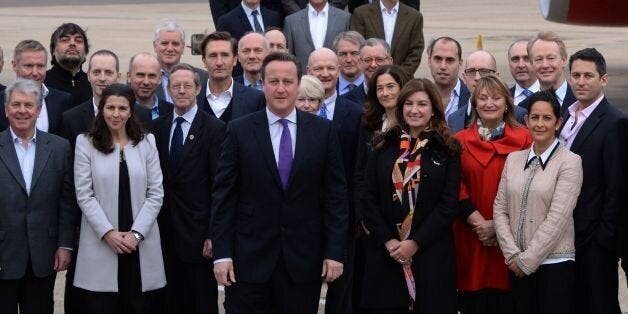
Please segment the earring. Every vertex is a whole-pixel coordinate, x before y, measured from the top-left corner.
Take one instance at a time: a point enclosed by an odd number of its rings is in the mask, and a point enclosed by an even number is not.
[[[432,113],[431,116],[434,116],[436,114]]]

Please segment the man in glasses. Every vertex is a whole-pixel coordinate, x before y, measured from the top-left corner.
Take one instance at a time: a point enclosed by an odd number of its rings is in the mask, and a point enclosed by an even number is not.
[[[363,84],[359,85],[351,91],[342,96],[361,105],[364,105],[368,88],[368,82],[377,68],[380,66],[393,63],[393,59],[391,56],[390,46],[383,39],[377,38],[368,38],[360,48],[360,58],[358,64],[360,70],[364,75],[364,79]]]

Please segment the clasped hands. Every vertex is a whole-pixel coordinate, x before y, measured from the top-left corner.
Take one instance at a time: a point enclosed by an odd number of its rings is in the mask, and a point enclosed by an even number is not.
[[[400,241],[396,239],[391,239],[384,244],[390,255],[395,261],[403,265],[409,264],[412,258],[418,250],[419,246],[414,240],[406,240]]]
[[[473,228],[473,230],[476,234],[484,246],[497,246],[497,241],[494,226],[493,220],[486,220],[478,211],[474,211],[468,218],[467,221]]]
[[[123,232],[111,230],[104,235],[104,239],[109,246],[115,254],[128,254],[136,251],[138,246],[139,242],[132,233],[131,231],[127,232]]]

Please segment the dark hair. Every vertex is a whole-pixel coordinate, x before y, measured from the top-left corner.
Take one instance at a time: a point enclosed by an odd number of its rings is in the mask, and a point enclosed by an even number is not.
[[[262,66],[260,71],[262,80],[265,80],[266,68],[268,64],[274,61],[287,62],[291,62],[295,65],[297,73],[298,82],[300,83],[300,81],[302,74],[301,68],[298,60],[293,55],[283,52],[273,52],[266,56],[263,61]]]
[[[595,63],[597,72],[601,77],[607,73],[606,67],[606,63],[605,59],[602,54],[598,52],[595,48],[585,48],[578,51],[571,55],[569,62],[569,68],[571,72],[573,62],[576,60],[590,61]]]
[[[74,23],[65,23],[61,25],[52,33],[50,42],[51,64],[56,66],[57,62],[54,53],[55,48],[58,41],[61,37],[68,35],[79,35],[83,38],[85,49],[86,56],[89,52],[89,46],[88,39],[86,35],[86,31],[84,30],[78,25]],[[81,63],[82,64],[85,60],[82,60]]]
[[[109,97],[114,96],[124,97],[129,103],[131,116],[126,123],[125,127],[127,135],[131,141],[133,146],[137,145],[145,136],[144,131],[140,123],[135,114],[135,105],[136,99],[132,89],[124,84],[115,83],[110,85],[103,90],[101,98],[98,104],[98,113],[96,116],[91,129],[87,134],[91,138],[93,146],[99,151],[105,154],[113,153],[114,147],[111,133],[102,114],[106,102]]]
[[[396,65],[384,65],[377,68],[368,83],[368,91],[365,106],[365,111],[362,117],[362,126],[368,130],[374,132],[380,130],[382,123],[382,117],[385,112],[385,110],[377,98],[377,81],[379,77],[385,74],[388,74],[399,84],[400,90],[409,79],[409,78],[405,71],[400,67]]]
[[[398,128],[409,131],[408,126],[403,117],[404,102],[417,92],[425,92],[428,96],[431,103],[432,113],[428,127],[423,131],[432,131],[439,135],[443,140],[445,149],[449,155],[455,155],[459,148],[458,142],[452,135],[447,123],[440,94],[435,84],[429,80],[424,78],[419,78],[408,81],[401,90],[397,101],[396,116],[399,124]]]
[[[527,100],[529,105],[528,106],[528,112],[532,112],[532,109],[535,104],[539,102],[546,102],[550,104],[553,113],[556,119],[561,119],[561,107],[557,97],[553,88],[551,88],[547,90],[541,90],[529,96]]]
[[[516,116],[513,98],[506,84],[497,75],[487,75],[489,76],[482,77],[478,80],[471,97],[471,107],[472,105],[471,116],[469,126],[475,124],[479,118],[477,111],[477,99],[480,93],[484,90],[488,91],[490,93],[497,93],[505,99],[505,112],[502,120],[511,127],[516,127],[521,125],[516,120]]]
[[[210,41],[226,41],[230,43],[232,47],[232,54],[237,57],[237,46],[238,44],[235,38],[233,38],[229,32],[223,31],[216,31],[205,36],[203,40],[200,45],[202,53],[202,59],[205,59],[206,51],[206,47]]]
[[[449,42],[454,42],[457,48],[457,52],[458,60],[462,60],[462,49],[460,43],[456,40],[450,37],[446,36],[442,36],[435,39],[430,42],[427,48],[427,53],[428,57],[430,57],[432,53],[434,47],[439,41],[443,41],[444,43]]]
[[[118,57],[113,51],[105,49],[103,49],[97,51],[90,56],[88,64],[88,72],[92,71],[91,70],[91,63],[94,57],[97,56],[109,56],[113,58],[115,62],[116,73],[117,72],[119,72],[119,59]]]

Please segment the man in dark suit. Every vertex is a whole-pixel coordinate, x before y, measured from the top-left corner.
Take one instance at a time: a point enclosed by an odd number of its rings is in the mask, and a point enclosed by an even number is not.
[[[160,64],[154,55],[147,53],[138,53],[131,58],[129,64],[129,70],[127,73],[127,81],[129,85],[133,90],[138,104],[146,108],[151,110],[151,116],[152,120],[168,114],[172,111],[173,104],[161,99],[156,96],[156,91],[159,87],[161,80]]]
[[[72,94],[72,107],[76,106],[91,98],[92,90],[87,78],[87,74],[82,70],[82,64],[86,61],[86,56],[89,52],[89,43],[85,31],[78,25],[74,23],[65,23],[56,28],[51,36],[50,49],[52,67],[46,73],[45,85]]]
[[[161,66],[161,82],[160,86],[157,90],[156,94],[158,98],[163,99],[171,103],[173,103],[167,90],[167,85],[170,69],[175,65],[179,63],[183,54],[185,46],[185,32],[178,24],[172,21],[166,21],[157,25],[154,31],[154,35],[153,48]],[[204,70],[197,68],[194,69],[199,75],[202,81],[207,78],[207,74]]]
[[[328,282],[332,282],[342,274],[348,225],[348,202],[342,155],[335,129],[329,121],[295,109],[300,75],[296,59],[289,54],[272,53],[264,61],[262,73],[265,85],[265,95],[268,105],[266,109],[230,123],[217,169],[212,206],[212,239],[214,247],[214,271],[217,281],[226,286],[225,308],[231,313],[317,313],[321,276]]]
[[[459,109],[466,106],[470,97],[470,93],[465,84],[459,77],[461,68],[463,64],[461,47],[458,41],[450,37],[444,36],[435,39],[431,41],[427,49],[428,63],[433,81],[438,88],[441,97],[442,103],[445,107],[445,114],[446,118]]]
[[[508,60],[510,72],[515,82],[510,91],[513,97],[514,105],[518,105],[533,93],[540,91],[540,85],[531,64],[527,49],[529,39],[518,39],[511,44],[508,51]]]
[[[304,8],[286,17],[284,25],[284,32],[288,41],[288,48],[290,53],[297,57],[300,63],[302,72],[307,64],[310,53],[316,49],[323,47],[329,48],[333,48],[333,40],[338,33],[349,30],[351,16],[349,13],[329,5],[328,0],[310,0]]]
[[[371,3],[377,1],[375,0],[347,0],[348,8],[349,12],[353,13],[354,9],[362,5]],[[420,11],[420,0],[401,0],[400,2],[409,6],[416,9],[418,11]]]
[[[550,88],[554,89],[561,105],[561,112],[565,113],[568,107],[573,104],[577,100],[570,86],[564,76],[564,68],[567,63],[568,57],[565,44],[562,40],[556,33],[549,31],[543,31],[538,33],[536,37],[529,42],[527,47],[529,56],[532,61],[532,66],[537,76],[542,90],[546,90]],[[524,101],[518,105],[527,109],[529,104]]]
[[[392,64],[393,62],[389,45],[382,39],[377,38],[368,38],[360,48],[360,57],[358,65],[365,78],[363,83],[348,93],[342,96],[354,102],[364,106],[366,100],[366,96],[368,92],[368,84],[372,76],[378,67],[388,64]]]
[[[70,94],[48,87],[43,83],[46,76],[47,53],[43,45],[35,40],[23,40],[14,48],[14,58],[12,61],[12,66],[17,78],[21,78],[33,80],[40,83],[43,98],[41,112],[37,120],[37,129],[43,131],[55,134],[59,134],[61,123],[61,114],[72,106],[72,98]],[[7,117],[0,115],[0,131],[7,129],[9,125]],[[0,93],[0,106],[4,107],[4,94]]]
[[[248,88],[232,79],[232,70],[236,62],[237,45],[234,39],[227,32],[215,32],[206,36],[201,44],[202,54],[202,60],[205,65],[208,72],[208,78],[205,80],[201,80],[201,90],[197,97],[197,103],[201,109],[226,122],[230,121],[261,109],[265,106],[263,93],[252,88]]]
[[[338,34],[334,40],[333,49],[338,58],[340,74],[338,78],[337,90],[339,95],[345,95],[360,85],[364,83],[364,76],[359,65],[360,56],[359,51],[365,40],[362,35],[354,31],[346,31]]]
[[[351,19],[351,30],[355,30],[367,38],[375,37],[384,39],[391,47],[394,64],[400,65],[404,70],[408,76],[413,77],[421,62],[421,58],[424,47],[423,30],[423,18],[420,12],[396,0],[383,0],[380,2],[376,1],[370,4],[362,6],[356,9]]]
[[[55,135],[36,130],[36,120],[42,108],[41,101],[41,83],[30,80],[18,79],[7,87],[8,99],[4,111],[9,123],[9,129],[0,132],[0,180],[2,184],[3,196],[0,205],[0,279],[0,312],[4,314],[18,314],[30,314],[53,313],[53,291],[56,273],[65,270],[70,262],[73,243],[74,222],[72,213],[75,206],[70,145],[67,141]]]
[[[234,76],[234,80],[248,87],[263,91],[263,83],[261,77],[261,66],[263,59],[270,53],[270,44],[268,39],[263,34],[257,33],[249,33],[241,38],[238,43],[238,59],[243,68],[244,72],[241,76]]]
[[[209,233],[210,211],[212,198],[211,193],[220,145],[224,136],[225,123],[198,108],[195,96],[200,93],[201,85],[200,79],[191,66],[183,63],[172,67],[169,90],[175,100],[174,111],[156,120],[153,130],[156,140],[164,181],[164,203],[158,219],[162,238],[167,284],[167,312],[197,314],[218,313],[217,285],[211,270],[212,248]]]
[[[321,48],[314,51],[310,56],[307,68],[308,74],[316,76],[322,83],[325,91],[324,100],[320,107],[319,116],[323,117],[332,121],[338,132],[343,157],[349,200],[349,231],[344,239],[347,245],[343,276],[329,285],[326,300],[326,313],[353,313],[352,297],[353,293],[353,279],[355,243],[354,230],[361,228],[356,220],[353,192],[353,175],[355,167],[358,138],[363,110],[360,105],[338,96],[337,89],[338,77],[340,73],[338,56],[329,48]]]
[[[582,158],[583,183],[574,212],[575,241],[576,255],[575,266],[576,278],[575,313],[621,313],[617,296],[618,290],[617,266],[618,266],[619,219],[625,209],[625,178],[621,173],[625,169],[626,155],[625,146],[628,124],[626,116],[609,104],[602,91],[609,81],[604,58],[595,48],[586,48],[573,54],[569,60],[570,78],[577,101],[568,107],[563,117],[564,126],[560,132],[560,142]]]
[[[282,27],[283,22],[280,17],[279,13],[260,6],[260,0],[242,0],[240,4],[219,18],[216,27],[216,31],[228,31],[236,40],[240,40],[247,32],[254,32],[263,33],[266,28],[271,27]]]

